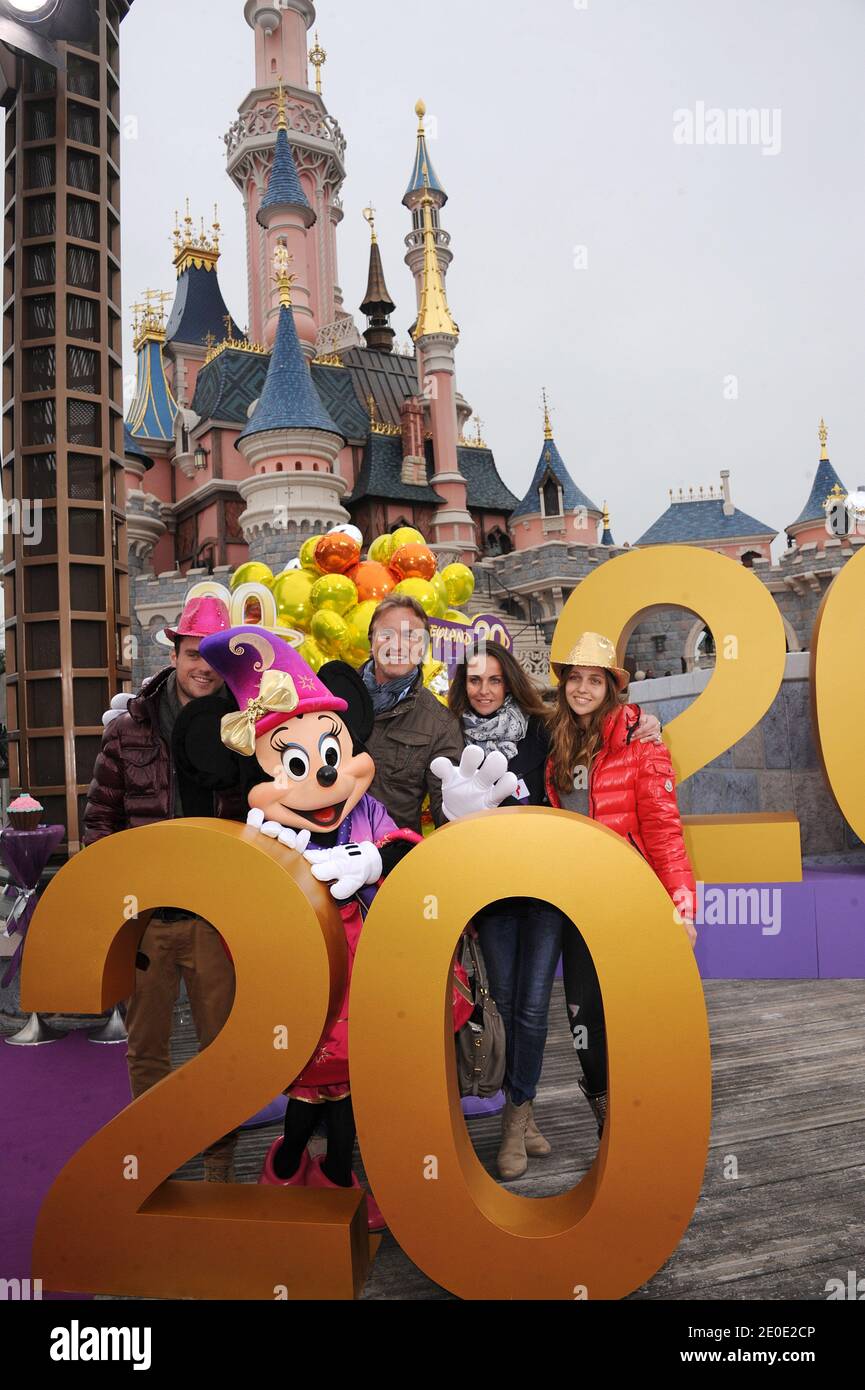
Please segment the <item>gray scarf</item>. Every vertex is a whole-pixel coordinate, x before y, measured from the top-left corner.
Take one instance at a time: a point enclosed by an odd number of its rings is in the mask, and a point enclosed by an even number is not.
[[[481,716],[468,711],[462,717],[463,730],[467,743],[480,746],[486,754],[495,751],[501,751],[509,762],[516,756],[519,744],[525,736],[528,728],[528,718],[514,700],[513,695],[508,695],[500,708],[491,715]]]
[[[409,695],[420,678],[421,668],[416,668],[404,676],[395,678],[381,685],[376,682],[374,663],[371,659],[362,669],[360,674],[371,699],[375,716],[388,712],[394,708]]]

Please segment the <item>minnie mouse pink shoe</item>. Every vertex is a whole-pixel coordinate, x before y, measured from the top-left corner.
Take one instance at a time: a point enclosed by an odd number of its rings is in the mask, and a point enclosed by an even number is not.
[[[273,1166],[275,1157],[284,1141],[280,1136],[271,1146],[266,1154],[261,1174],[258,1180],[259,1185],[300,1186],[307,1186],[307,1178],[310,1166],[309,1152],[304,1148],[299,1166],[295,1174],[290,1179],[282,1179],[278,1177]]]
[[[313,1188],[317,1187],[334,1189],[339,1186],[328,1179],[322,1168],[322,1159],[318,1157],[310,1161],[308,1170],[306,1186]],[[383,1231],[387,1228],[387,1224],[371,1193],[367,1189],[366,1193],[368,1214],[368,1230],[372,1233]],[[356,1175],[352,1172],[352,1187],[359,1190],[361,1185]]]

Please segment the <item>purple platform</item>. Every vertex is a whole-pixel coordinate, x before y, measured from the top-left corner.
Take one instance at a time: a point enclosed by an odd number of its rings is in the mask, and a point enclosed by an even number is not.
[[[698,939],[696,957],[703,979],[865,978],[865,868],[848,866],[841,868],[805,869],[802,883],[721,885],[727,918],[738,912],[739,901],[729,896],[737,889],[763,892],[757,913],[747,913],[744,922],[719,924],[697,922]],[[704,915],[709,918],[709,902],[715,886],[705,885]]]

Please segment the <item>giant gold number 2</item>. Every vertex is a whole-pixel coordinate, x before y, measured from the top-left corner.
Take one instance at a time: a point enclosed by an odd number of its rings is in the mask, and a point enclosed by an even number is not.
[[[47,889],[33,918],[21,990],[39,1011],[97,1012],[130,994],[143,917],[150,909],[169,901],[214,924],[229,946],[235,965],[236,993],[231,1016],[212,1045],[135,1101],[79,1150],[59,1175],[40,1211],[32,1265],[46,1289],[174,1298],[352,1298],[363,1284],[370,1257],[363,1196],[355,1190],[331,1191],[165,1181],[179,1165],[256,1112],[296,1078],[344,996],[346,944],[337,907],[301,856],[235,822],[190,819],[126,831],[92,846],[67,864]]]
[[[861,551],[841,569],[826,594],[817,617],[812,642],[812,707],[814,728],[825,774],[842,813],[859,838],[865,841],[865,720],[861,714],[865,684],[865,549]],[[851,691],[858,697],[859,713],[853,714],[851,708]]]
[[[677,605],[700,614],[714,635],[717,653],[716,666],[710,682],[695,701],[666,727],[664,734],[680,782],[688,778],[747,734],[767,711],[780,688],[784,673],[786,645],[782,619],[770,593],[749,569],[718,553],[685,546],[664,546],[635,551],[607,562],[581,583],[567,601],[553,637],[552,661],[563,662],[582,631],[598,631],[615,642],[622,663],[631,634],[656,607]],[[799,881],[802,875],[799,823],[792,813],[750,813],[683,816],[686,841],[697,878],[710,882]]]

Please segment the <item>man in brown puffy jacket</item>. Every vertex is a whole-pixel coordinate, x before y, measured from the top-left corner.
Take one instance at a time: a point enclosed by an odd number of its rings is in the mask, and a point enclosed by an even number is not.
[[[174,734],[178,719],[190,702],[206,697],[224,698],[227,712],[230,706],[222,681],[200,657],[199,643],[207,635],[230,628],[229,610],[217,597],[189,601],[177,628],[164,631],[173,646],[170,666],[154,677],[106,728],[86,804],[84,846],[123,830],[188,815],[210,815],[245,820],[246,810],[239,787],[230,793],[211,791],[192,780],[175,755]],[[184,979],[200,1049],[210,1045],[228,1018],[234,999],[234,970],[220,937],[211,925],[180,907],[168,906],[155,910],[139,944],[134,992],[127,1004],[128,1068],[133,1099],[170,1074],[170,1038],[180,976]],[[232,1181],[236,1135],[231,1133],[208,1148],[204,1155],[206,1181]]]

